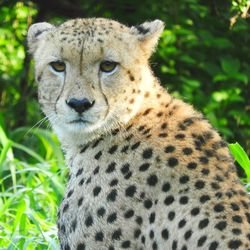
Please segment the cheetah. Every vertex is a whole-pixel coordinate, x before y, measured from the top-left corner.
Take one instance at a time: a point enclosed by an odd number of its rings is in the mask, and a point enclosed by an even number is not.
[[[171,96],[161,85],[150,69],[149,59],[155,48],[164,27],[163,21],[157,20],[130,27],[109,19],[101,18],[78,19],[68,20],[57,27],[45,22],[31,25],[27,35],[30,54],[34,56],[36,81],[38,82],[38,96],[41,108],[49,120],[60,141],[69,170],[69,177],[64,198],[58,211],[58,236],[62,250],[111,250],[118,249],[201,250],[250,249],[250,198],[239,181],[233,162],[226,144],[205,118],[190,105]]]

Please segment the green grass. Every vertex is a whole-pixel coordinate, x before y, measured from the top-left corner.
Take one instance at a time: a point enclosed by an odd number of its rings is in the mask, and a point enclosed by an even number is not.
[[[0,249],[37,250],[44,249],[53,249],[58,250],[59,246],[57,238],[56,219],[57,208],[63,196],[65,183],[67,178],[67,169],[64,164],[63,156],[57,139],[53,133],[43,129],[33,129],[28,134],[29,128],[22,128],[12,132],[7,135],[0,123],[0,225]],[[250,191],[250,162],[244,150],[237,144],[230,144],[230,149],[237,162],[241,165],[246,174],[246,178],[241,179],[243,183],[249,185],[245,187]]]
[[[57,237],[56,220],[57,208],[63,196],[65,183],[67,176],[67,171],[63,161],[63,156],[60,150],[58,142],[54,134],[42,129],[36,129],[25,136],[26,127],[20,130],[12,132],[8,138],[4,131],[0,126],[0,225],[0,249],[7,249],[9,250],[16,249],[20,250],[25,249],[54,249],[58,250],[59,248]],[[18,143],[9,138],[9,137],[18,139],[22,138],[23,144]]]

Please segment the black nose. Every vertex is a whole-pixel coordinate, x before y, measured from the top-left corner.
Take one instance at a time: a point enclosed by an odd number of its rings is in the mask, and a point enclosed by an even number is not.
[[[68,101],[66,101],[67,105],[74,109],[76,112],[81,113],[82,113],[90,108],[94,105],[95,101],[90,102],[87,98],[81,99],[81,100],[73,98],[72,98]]]

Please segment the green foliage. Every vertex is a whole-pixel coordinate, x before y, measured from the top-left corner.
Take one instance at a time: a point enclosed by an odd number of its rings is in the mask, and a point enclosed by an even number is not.
[[[1,247],[7,247],[3,249],[15,250],[26,249],[28,250],[39,249],[51,249],[55,250],[59,249],[57,238],[56,219],[56,214],[57,208],[63,196],[66,176],[66,169],[63,163],[63,155],[59,149],[59,145],[55,135],[42,129],[37,129],[24,136],[26,128],[12,132],[8,138],[0,123],[0,177],[0,219],[0,237]],[[32,147],[24,146],[25,142],[15,142],[12,138],[19,138],[21,134],[24,140],[28,140],[36,143],[38,151],[31,149]]]
[[[56,209],[62,198],[67,171],[63,163],[63,156],[61,152],[55,135],[48,131],[42,121],[38,123],[42,128],[31,128],[41,117],[36,98],[36,86],[34,80],[32,63],[28,54],[25,41],[28,27],[31,23],[39,21],[50,21],[57,24],[69,18],[82,16],[87,17],[100,16],[113,18],[130,25],[138,24],[146,20],[161,19],[166,22],[166,27],[163,33],[156,53],[151,60],[153,69],[164,85],[172,94],[193,104],[195,108],[201,111],[228,141],[238,141],[250,155],[250,118],[249,114],[250,106],[249,102],[250,76],[250,40],[249,19],[245,19],[250,5],[248,0],[216,1],[194,0],[164,0],[158,1],[144,0],[143,8],[140,1],[123,0],[97,1],[84,1],[80,0],[48,1],[18,1],[10,0],[6,5],[6,1],[0,1],[0,158],[0,249],[58,249],[56,233]],[[240,146],[231,144],[230,149],[236,160],[244,170],[242,181],[246,184],[250,182],[249,159]]]
[[[229,144],[229,148],[234,158],[242,168],[243,169],[246,176],[247,177],[241,180],[246,184],[250,183],[250,161],[247,155],[247,154],[242,147],[237,143],[233,143],[235,144]],[[250,190],[250,185],[248,188],[249,192]]]

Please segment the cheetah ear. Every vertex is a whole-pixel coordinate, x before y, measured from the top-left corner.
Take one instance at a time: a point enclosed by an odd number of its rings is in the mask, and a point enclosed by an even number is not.
[[[33,54],[37,48],[39,40],[43,37],[50,31],[54,28],[54,26],[46,22],[39,22],[41,23],[37,23],[30,26],[28,31],[27,38],[28,43],[29,51]]]
[[[131,32],[132,34],[137,36],[137,38],[141,45],[147,56],[150,57],[154,50],[157,45],[158,41],[160,36],[163,31],[164,27],[164,23],[160,20],[155,20],[151,22],[145,22],[142,24],[134,26],[131,27]]]

